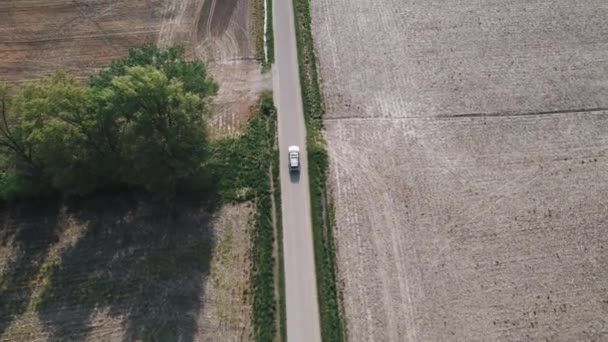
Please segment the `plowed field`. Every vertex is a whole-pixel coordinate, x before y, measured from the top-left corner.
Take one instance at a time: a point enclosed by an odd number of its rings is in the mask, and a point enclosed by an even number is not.
[[[522,0],[494,1],[347,1],[321,0],[312,2],[314,34],[327,110],[325,122],[331,166],[330,183],[335,201],[337,260],[349,341],[608,341],[608,154],[608,3],[602,0],[533,2]]]

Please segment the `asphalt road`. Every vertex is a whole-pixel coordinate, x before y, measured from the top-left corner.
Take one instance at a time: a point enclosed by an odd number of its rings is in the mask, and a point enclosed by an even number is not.
[[[278,121],[280,152],[280,163],[283,235],[287,329],[287,338],[289,342],[313,342],[320,341],[320,330],[311,220],[309,187],[305,140],[306,136],[298,69],[293,6],[292,0],[274,0],[273,5],[273,19],[275,59],[273,70],[273,84],[275,101],[278,111]],[[289,174],[287,155],[289,145],[299,145],[301,150],[301,170],[299,174]]]

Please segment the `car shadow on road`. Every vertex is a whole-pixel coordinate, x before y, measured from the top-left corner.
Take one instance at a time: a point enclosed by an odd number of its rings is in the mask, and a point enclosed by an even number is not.
[[[293,183],[299,183],[300,179],[300,172],[289,171],[290,182]]]

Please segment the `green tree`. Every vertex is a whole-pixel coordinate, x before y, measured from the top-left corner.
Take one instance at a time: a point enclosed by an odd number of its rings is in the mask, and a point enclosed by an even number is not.
[[[151,66],[135,66],[127,68],[124,76],[114,76],[108,86],[100,89],[97,99],[106,113],[113,113],[115,126],[120,126],[115,137],[115,145],[120,147],[120,171],[123,182],[144,187],[153,192],[172,194],[180,181],[196,176],[201,170],[205,156],[206,134],[205,125],[206,107],[200,97],[194,93],[185,91],[183,83],[174,78],[170,79],[163,71]]]
[[[184,58],[184,49],[180,47],[159,48],[154,45],[148,44],[141,47],[131,49],[126,57],[113,61],[109,67],[102,70],[99,74],[92,77],[90,81],[91,86],[101,88],[106,87],[110,85],[113,77],[126,75],[129,68],[136,66],[151,66],[163,71],[169,80],[177,79],[182,83],[184,91],[194,93],[204,100],[217,93],[218,89],[218,85],[213,79],[208,76],[205,63],[198,61],[189,61]],[[206,103],[203,100],[202,105]]]
[[[205,63],[198,61],[189,61],[184,58],[184,51],[181,47],[159,48],[153,45],[146,45],[142,47],[131,49],[124,58],[113,61],[110,66],[91,78],[90,83],[93,93],[97,116],[95,133],[105,142],[103,146],[109,155],[109,162],[105,162],[100,167],[107,167],[111,165],[133,166],[135,161],[145,169],[145,173],[135,174],[135,166],[123,171],[121,167],[113,167],[104,174],[107,174],[121,170],[117,178],[126,183],[142,185],[149,189],[163,189],[172,192],[177,182],[189,189],[194,183],[201,182],[201,169],[196,170],[192,167],[203,160],[206,134],[205,119],[209,113],[209,99],[218,93],[218,84],[208,76]],[[154,101],[153,97],[163,93],[160,89],[156,89],[155,95],[151,95],[149,87],[129,88],[120,89],[115,78],[122,78],[118,84],[127,80],[134,81],[133,75],[128,75],[133,67],[143,67],[160,71],[169,83],[182,86],[178,89],[172,86],[173,95],[177,91],[189,96],[194,95],[198,97],[197,101],[182,102],[181,107],[188,103],[188,128],[175,139],[170,139],[170,146],[183,144],[178,150],[194,149],[192,143],[188,142],[191,136],[198,136],[199,150],[182,154],[171,151],[165,158],[173,163],[164,162],[152,169],[143,167],[143,158],[159,148],[155,141],[146,146],[148,153],[136,156],[134,146],[145,147],[140,144],[133,145],[124,141],[132,141],[135,134],[147,134],[145,130],[130,130],[128,135],[123,129],[124,122],[133,123],[134,117],[143,124],[142,119],[146,118],[146,113],[158,116],[159,111],[155,108],[170,109],[178,102]],[[162,163],[158,158],[150,160],[155,163]],[[174,125],[173,130],[181,124],[178,120]],[[194,129],[201,131],[185,133]],[[182,162],[191,166],[178,165]],[[173,113],[164,110],[159,113]],[[137,117],[131,116],[137,112]],[[171,173],[172,168],[176,173]]]
[[[111,66],[92,79],[89,86],[82,85],[74,77],[59,71],[40,81],[25,84],[11,99],[7,85],[0,84],[0,198],[6,198],[13,192],[36,194],[48,190],[57,190],[67,194],[86,194],[109,185],[125,185],[141,187],[170,197],[177,189],[200,183],[204,178],[203,166],[206,155],[206,118],[209,113],[208,101],[217,91],[217,84],[207,76],[205,64],[198,62],[189,62],[183,59],[183,50],[174,48],[164,49],[149,46],[133,50],[124,59],[113,62]]]
[[[51,188],[77,192],[86,191],[80,187],[84,183],[78,180],[87,177],[87,137],[81,123],[83,118],[87,115],[89,94],[87,88],[79,84],[75,78],[59,70],[39,82],[26,83],[19,94],[12,99],[8,98],[6,86],[2,91],[3,95],[1,108],[2,122],[0,126],[0,144],[11,161],[16,171],[23,181],[38,191]]]

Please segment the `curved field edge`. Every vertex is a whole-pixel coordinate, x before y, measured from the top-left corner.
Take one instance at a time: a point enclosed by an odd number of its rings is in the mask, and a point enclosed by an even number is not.
[[[311,27],[310,0],[293,0],[294,5],[299,72],[302,94],[303,107],[306,125],[308,152],[308,169],[310,180],[311,209],[315,259],[316,269],[321,330],[322,340],[327,342],[342,341],[346,340],[343,326],[340,293],[336,280],[335,247],[333,237],[333,209],[327,192],[328,158],[323,135],[323,124],[322,119],[324,111],[319,81]]]

